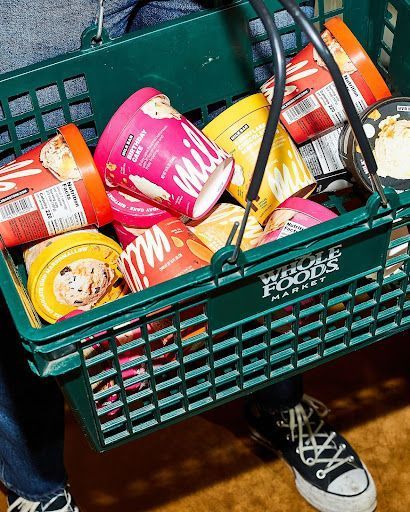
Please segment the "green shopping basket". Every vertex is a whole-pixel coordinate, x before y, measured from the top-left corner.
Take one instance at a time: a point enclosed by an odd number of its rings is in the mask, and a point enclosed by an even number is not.
[[[110,303],[63,322],[47,326],[40,323],[25,292],[26,275],[19,250],[0,253],[0,285],[33,369],[39,375],[56,377],[94,447],[102,451],[201,412],[406,329],[410,323],[409,250],[396,252],[410,241],[407,229],[410,219],[410,191],[399,195],[388,189],[388,208],[381,208],[379,197],[373,193],[366,205],[350,212],[342,197],[335,195],[328,202],[342,214],[337,219],[239,255],[236,265],[231,265],[232,246],[219,250],[208,267]],[[268,38],[263,32],[249,34],[257,16],[248,1],[238,1],[111,41],[103,31],[102,44],[95,44],[96,26],[84,32],[81,50],[0,77],[0,133],[7,133],[6,142],[0,138],[0,159],[14,157],[54,134],[44,120],[49,113],[61,112],[65,122],[75,122],[93,146],[116,108],[134,91],[148,85],[167,93],[175,107],[203,126],[211,113],[258,89],[254,74],[268,63],[254,48]],[[410,0],[317,0],[318,13],[314,21],[320,26],[330,17],[341,15],[365,47],[395,91],[410,94],[410,64],[406,31],[410,26]],[[291,34],[296,44],[288,53],[296,53],[303,44],[299,28],[291,25],[281,28],[281,34]],[[38,134],[21,138],[18,126],[29,121],[37,123]],[[46,104],[40,100],[44,91],[53,91],[54,101]],[[132,331],[131,341],[117,345],[117,338]],[[272,12],[281,10],[278,0],[266,0]],[[17,111],[9,106],[17,101],[30,106]],[[314,279],[319,265],[326,270],[323,279]],[[151,333],[149,325],[161,321],[161,330]],[[154,65],[146,55],[156,55]],[[394,266],[395,273],[385,272]]]

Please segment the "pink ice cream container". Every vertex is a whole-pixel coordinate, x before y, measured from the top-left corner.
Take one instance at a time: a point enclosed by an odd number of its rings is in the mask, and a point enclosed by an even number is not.
[[[158,208],[154,204],[144,201],[135,195],[115,188],[109,189],[107,186],[107,194],[113,213],[114,220],[113,224],[118,238],[123,248],[124,248],[132,242],[147,229],[164,220],[173,216],[170,212]]]
[[[168,98],[156,89],[144,88],[133,94],[119,109],[112,118],[103,133],[97,146],[94,157],[97,166],[106,184],[112,187],[119,187],[137,194],[177,213],[196,219],[204,217],[216,203],[231,180],[234,169],[233,159],[172,107]]]
[[[113,221],[113,226],[115,230],[118,239],[121,245],[124,249],[130,244],[139,236],[143,234],[147,229],[134,228],[127,226],[121,224]]]
[[[113,213],[114,221],[128,226],[143,229],[149,228],[165,219],[172,217],[172,214],[167,211],[159,209],[156,205],[145,201],[134,195],[120,190],[107,188],[107,194]]]
[[[259,246],[290,235],[329,220],[336,218],[338,216],[330,210],[323,206],[310,200],[294,197],[283,202],[272,214],[265,228],[264,232],[259,239],[258,244]]]

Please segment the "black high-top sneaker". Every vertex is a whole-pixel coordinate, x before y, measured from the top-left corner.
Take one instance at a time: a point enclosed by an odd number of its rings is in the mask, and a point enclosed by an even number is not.
[[[353,449],[345,439],[331,428],[324,420],[329,411],[324,405],[315,399],[305,395],[300,403],[293,408],[276,411],[266,411],[256,403],[248,404],[246,414],[252,438],[261,445],[280,454],[293,471],[297,490],[311,505],[321,512],[373,512],[377,505],[375,484],[369,472]]]

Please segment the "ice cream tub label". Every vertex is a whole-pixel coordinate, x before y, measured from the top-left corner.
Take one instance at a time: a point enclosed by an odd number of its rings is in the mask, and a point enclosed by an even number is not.
[[[233,173],[233,161],[228,155],[171,106],[168,98],[155,89],[147,88],[137,92],[126,101],[113,117],[102,135],[95,152],[95,159],[98,167],[108,185],[122,188],[150,199],[161,206],[194,219],[203,217],[214,205],[225,189]]]
[[[272,215],[269,220],[262,235],[259,240],[258,245],[262,245],[278,239],[283,238],[337,217],[332,211],[315,202],[298,198],[291,198],[279,206]]]
[[[117,266],[117,260],[121,252],[121,247],[111,239],[99,233],[92,233],[84,231],[57,237],[41,250],[30,266],[27,286],[29,295],[38,314],[49,323],[53,323],[74,310],[88,310],[92,308],[121,297],[126,293],[126,286]]]
[[[235,158],[235,171],[228,190],[231,194],[242,206],[246,206],[246,197],[253,174],[258,154],[269,115],[269,105],[265,97],[260,93],[248,97],[235,104],[221,114],[205,127],[204,132],[219,145]],[[258,197],[253,204],[253,213],[260,223],[264,224],[277,206],[290,197],[294,196],[307,197],[313,192],[316,186],[316,182],[312,174],[306,166],[293,142],[283,127],[279,123]]]
[[[287,74],[285,94],[281,117],[282,122],[295,141],[298,145],[318,134],[342,123],[346,120],[346,115],[335,85],[331,76],[325,64],[311,43],[304,48],[287,64]],[[390,92],[382,77],[358,41],[341,19],[337,18],[332,18],[325,23],[326,30],[321,34],[323,39],[338,65],[356,109],[360,113],[378,100],[391,96]],[[273,76],[260,88],[270,103],[272,99],[275,80]]]
[[[179,219],[168,219],[154,226],[138,237],[122,253],[118,261],[119,266],[131,290],[135,292],[140,291],[149,287],[198,269],[208,265],[213,254]]]
[[[0,169],[0,233],[5,245],[9,247],[33,241],[93,224],[104,225],[112,220],[112,212],[101,179],[85,142],[77,128],[73,124],[61,128],[56,136],[45,143],[31,150]]]
[[[201,221],[194,221],[189,224],[191,231],[210,249],[215,252],[225,246],[235,222],[241,223],[245,212],[244,208],[239,206],[226,203],[223,203],[216,206],[208,217]],[[245,251],[256,247],[258,241],[263,231],[255,216],[251,213],[248,219],[241,245],[241,250]],[[237,238],[237,232],[232,242],[235,245]]]
[[[362,122],[364,129],[374,153],[378,169],[377,173],[383,186],[393,188],[399,193],[410,189],[410,97],[396,97],[377,103],[362,116]],[[353,151],[354,172],[357,180],[372,192],[372,188],[366,164],[363,159],[361,151],[352,135],[350,135],[350,145],[347,143],[347,151]]]
[[[107,188],[107,195],[110,202],[113,213],[114,221],[132,227],[142,229],[149,228],[167,218],[172,217],[172,214],[159,208],[153,204],[149,203],[134,195],[125,192],[119,189]]]
[[[298,148],[307,166],[312,173],[318,184],[314,194],[328,193],[334,192],[348,188],[352,186],[351,174],[346,170],[339,153],[339,139],[344,127],[338,127],[318,136],[303,144]]]

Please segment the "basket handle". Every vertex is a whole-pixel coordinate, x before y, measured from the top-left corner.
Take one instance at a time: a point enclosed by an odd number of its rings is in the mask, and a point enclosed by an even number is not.
[[[97,30],[96,34],[93,39],[94,43],[100,44],[102,41],[103,30],[104,14],[104,0],[99,0],[99,9],[97,19]]]
[[[232,257],[229,259],[229,263],[235,264],[238,258],[240,247],[245,231],[246,226],[250,213],[253,201],[257,198],[268,160],[279,121],[283,102],[286,80],[286,67],[285,54],[282,41],[272,15],[267,8],[263,0],[249,0],[262,22],[268,35],[273,57],[275,77],[277,81],[267,122],[252,178],[246,197],[246,206],[244,216],[241,223],[236,243]],[[232,240],[237,228],[235,225],[229,239]]]
[[[339,69],[330,51],[323,41],[319,32],[310,22],[298,4],[293,0],[280,0],[280,2],[306,34],[327,66],[332,77],[349,121],[368,168],[373,188],[379,195],[382,206],[386,207],[388,203],[377,172],[378,168],[374,155],[358,115]],[[275,74],[275,86],[270,115],[247,196],[247,203],[244,216],[238,236],[233,255],[229,262],[234,264],[237,259],[244,234],[252,203],[257,198],[276,130],[277,121],[273,132],[271,128],[276,116],[271,115],[274,108],[274,102],[278,101],[281,95],[283,100],[285,82]],[[261,0],[250,0],[266,29],[272,46],[275,68],[279,69],[278,57],[275,53],[274,38],[277,29],[270,26],[272,16]],[[278,114],[280,115],[282,103]]]

